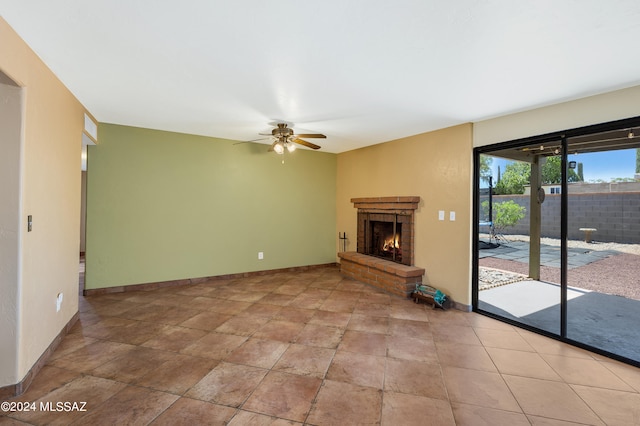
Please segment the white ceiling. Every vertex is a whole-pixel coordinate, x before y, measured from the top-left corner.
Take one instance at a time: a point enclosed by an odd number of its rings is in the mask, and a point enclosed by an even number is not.
[[[323,132],[329,138],[319,141],[323,151],[337,153],[410,135],[640,84],[640,57],[636,51],[640,36],[640,0],[631,0],[279,0],[0,0],[0,13],[99,121],[240,140],[252,140],[277,120],[292,123],[297,133]]]

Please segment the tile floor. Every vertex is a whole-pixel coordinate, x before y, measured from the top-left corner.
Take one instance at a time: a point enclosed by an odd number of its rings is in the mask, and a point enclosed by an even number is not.
[[[4,413],[0,425],[40,424],[128,424],[333,425],[371,424],[392,425],[640,425],[640,370],[473,313],[435,310],[377,290],[362,283],[342,278],[335,267],[299,273],[286,273],[137,292],[80,298],[80,319],[19,401],[40,402],[86,402],[86,411],[60,412],[41,411]]]

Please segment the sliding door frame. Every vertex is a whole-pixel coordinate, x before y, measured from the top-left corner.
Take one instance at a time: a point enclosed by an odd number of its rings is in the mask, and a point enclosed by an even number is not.
[[[472,311],[551,338],[639,367],[640,361],[633,360],[568,338],[567,333],[568,314],[567,310],[568,248],[568,159],[568,138],[640,126],[640,117],[624,119],[560,131],[483,146],[474,148],[473,155],[474,160],[473,179],[474,184],[473,195],[472,230],[473,234],[472,245],[473,252],[472,263]],[[479,304],[479,220],[480,197],[479,190],[481,178],[480,173],[480,155],[504,149],[509,149],[534,144],[544,144],[552,141],[561,141],[561,203],[560,234],[561,242],[560,283],[561,287],[560,302],[560,334],[550,332],[480,309]]]

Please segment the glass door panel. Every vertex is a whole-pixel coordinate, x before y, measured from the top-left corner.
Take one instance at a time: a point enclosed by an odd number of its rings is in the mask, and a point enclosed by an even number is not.
[[[640,244],[640,168],[640,155],[637,150],[640,145],[640,129],[627,128],[605,133],[593,134],[568,139],[567,266],[567,338],[640,363]]]
[[[478,184],[478,282],[478,309],[555,334],[560,334],[561,279],[561,234],[561,142],[557,140],[486,152],[480,155],[480,178]]]

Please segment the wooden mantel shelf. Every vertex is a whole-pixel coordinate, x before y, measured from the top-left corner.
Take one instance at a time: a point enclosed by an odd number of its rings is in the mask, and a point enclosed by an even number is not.
[[[420,196],[394,196],[392,197],[375,197],[353,198],[351,200],[355,208],[365,210],[373,209],[374,210],[417,210],[420,202]]]

